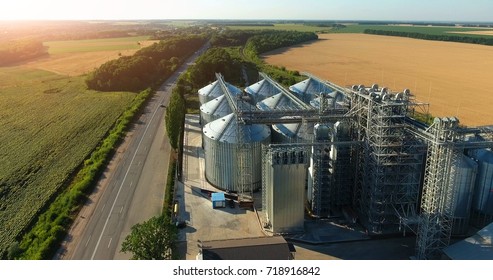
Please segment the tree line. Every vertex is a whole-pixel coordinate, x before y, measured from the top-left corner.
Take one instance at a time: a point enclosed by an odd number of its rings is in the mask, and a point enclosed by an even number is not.
[[[490,38],[482,36],[462,36],[456,35],[434,34],[427,34],[415,32],[394,31],[390,30],[385,30],[365,29],[364,32],[366,34],[405,37],[418,39],[440,41],[444,41],[455,42],[476,44],[487,45],[493,45],[493,37]]]
[[[138,51],[133,56],[124,56],[114,60],[105,63],[87,76],[86,81],[87,86],[91,89],[102,91],[140,91],[148,87],[154,87],[160,85],[165,79],[171,75],[182,62],[185,59],[202,46],[206,42],[206,37],[202,36],[187,36],[179,38],[172,38],[168,40],[159,42]]]
[[[35,58],[42,56],[47,54],[47,47],[45,47],[41,41],[29,40],[24,40],[20,41],[11,41],[7,43],[2,47],[0,47],[0,66],[5,66]]]
[[[317,40],[318,36],[312,32],[281,31],[271,31],[271,32],[264,34],[253,36],[248,40],[245,46],[245,50],[252,55],[256,55],[276,49],[290,46],[304,42],[308,41]]]

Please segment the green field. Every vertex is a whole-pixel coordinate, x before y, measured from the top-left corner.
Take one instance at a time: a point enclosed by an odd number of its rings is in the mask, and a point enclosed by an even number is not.
[[[455,34],[449,32],[457,32],[480,31],[484,31],[489,29],[471,28],[450,27],[420,26],[406,26],[384,25],[375,25],[353,24],[349,24],[344,28],[330,30],[331,33],[363,33],[365,29],[383,30],[390,31],[409,32],[413,32],[425,34],[436,35],[449,35],[481,37],[488,36],[486,35],[462,34]]]
[[[60,189],[70,176],[96,146],[118,117],[131,102],[135,94],[126,92],[115,92],[105,93],[87,90],[83,77],[68,77],[41,70],[31,70],[20,67],[0,68],[0,132],[0,251],[4,250],[24,229],[42,208]]]
[[[482,31],[489,30],[493,30],[493,29],[475,28],[446,27],[430,26],[408,26],[386,25],[358,24],[348,24],[343,28],[322,27],[300,24],[289,23],[291,24],[275,24],[272,26],[260,26],[251,25],[253,26],[243,25],[228,25],[227,28],[235,30],[282,30],[306,32],[327,33],[362,33],[367,29],[407,32],[412,32],[435,35],[452,35],[461,36],[484,37],[488,37],[488,35],[462,34],[449,33],[453,32]]]
[[[45,46],[49,47],[49,53],[52,54],[66,53],[81,52],[107,51],[122,50],[138,49],[141,47],[138,43],[149,39],[149,36],[137,36],[135,37],[129,37],[115,38],[101,39],[79,40],[52,41],[44,42]]]
[[[233,25],[228,25],[227,28],[234,30],[283,30],[290,31],[311,32],[326,32],[332,29],[330,28],[332,27],[322,27],[312,26],[301,24],[275,24],[272,26],[261,26]]]

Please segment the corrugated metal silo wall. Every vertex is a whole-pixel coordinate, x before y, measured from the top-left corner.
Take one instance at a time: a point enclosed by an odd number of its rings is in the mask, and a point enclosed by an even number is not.
[[[277,233],[282,233],[299,232],[303,231],[304,221],[304,206],[305,196],[306,170],[306,164],[269,164],[266,167],[266,194],[267,212],[268,218],[272,226],[272,230]]]
[[[491,156],[491,151],[484,150],[483,153],[490,153],[481,158],[478,162],[478,171],[473,198],[472,207],[472,219],[471,223],[475,226],[480,228],[484,227],[493,221],[493,162],[487,158]]]
[[[464,155],[459,156],[460,163],[456,170],[454,177],[454,193],[455,206],[453,216],[452,235],[463,235],[467,234],[470,219],[472,196],[477,170],[477,165],[473,160],[468,158]]]
[[[238,155],[237,157],[238,145],[235,143],[228,143],[204,137],[205,163],[205,172],[207,180],[213,185],[223,190],[240,191],[238,188],[241,182],[238,172]],[[253,184],[253,190],[258,190],[261,186],[262,168],[260,163],[261,161],[261,146],[262,142],[252,142],[254,143],[248,143],[248,152],[244,156],[246,163],[250,165],[252,172],[251,176],[247,176],[247,184]],[[270,143],[270,136],[263,141],[263,143]],[[249,191],[249,185],[247,187],[246,191]]]

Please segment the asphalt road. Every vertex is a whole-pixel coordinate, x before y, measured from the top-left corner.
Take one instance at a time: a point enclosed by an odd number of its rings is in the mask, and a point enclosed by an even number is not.
[[[160,105],[167,105],[173,88],[178,78],[197,58],[207,47],[206,46],[191,57],[169,78],[151,98],[139,119],[132,129],[132,135],[127,148],[123,151],[122,158],[110,172],[105,173],[107,178],[101,178],[107,180],[106,187],[97,201],[93,201],[95,208],[89,217],[80,217],[86,220],[86,225],[81,234],[69,242],[76,242],[75,249],[67,257],[71,259],[90,260],[129,259],[131,255],[126,255],[120,252],[121,244],[133,225],[144,221],[161,213],[166,181],[168,166],[170,146],[164,128],[164,117],[166,108]]]

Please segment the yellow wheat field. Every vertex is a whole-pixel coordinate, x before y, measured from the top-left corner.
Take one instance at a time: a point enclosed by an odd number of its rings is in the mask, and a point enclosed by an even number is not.
[[[462,124],[470,126],[493,124],[493,85],[489,85],[493,78],[493,47],[461,43],[429,41],[406,38],[360,34],[322,34],[316,42],[279,50],[265,54],[264,58],[267,63],[282,66],[292,70],[306,71],[341,85],[363,84],[370,85],[374,83],[387,87],[396,92],[408,87],[419,101],[430,103],[430,113],[435,116],[457,116]]]
[[[25,67],[44,70],[56,73],[61,75],[76,76],[89,73],[104,63],[111,60],[119,58],[121,56],[128,56],[132,55],[141,48],[149,46],[158,41],[154,40],[146,40],[140,42],[140,48],[116,50],[96,51],[87,51],[65,52],[50,54],[49,55],[24,64]],[[104,41],[99,44],[101,45],[107,45],[113,43]],[[112,42],[115,44],[121,44],[121,42]]]

